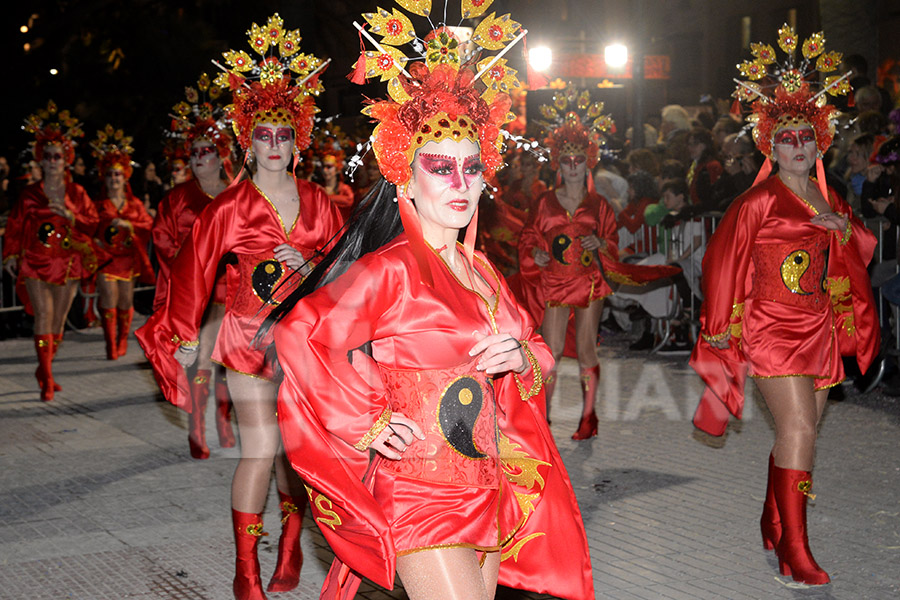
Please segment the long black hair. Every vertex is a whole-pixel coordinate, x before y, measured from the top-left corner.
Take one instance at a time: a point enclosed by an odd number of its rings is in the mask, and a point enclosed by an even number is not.
[[[267,316],[254,337],[253,344],[258,346],[275,324],[285,317],[301,299],[345,273],[354,262],[363,256],[380,248],[392,240],[403,231],[397,203],[397,194],[395,185],[381,178],[370,190],[353,210],[346,225],[345,231],[332,248],[306,278],[277,306]]]

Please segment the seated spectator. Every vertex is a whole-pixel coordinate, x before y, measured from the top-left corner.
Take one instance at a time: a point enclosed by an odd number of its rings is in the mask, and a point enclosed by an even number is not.
[[[709,208],[713,211],[724,212],[736,197],[751,187],[761,164],[761,157],[748,135],[730,134],[725,139],[722,149],[723,172],[712,186],[712,200]]]
[[[655,248],[655,229],[648,226],[645,221],[644,214],[647,207],[658,202],[659,194],[655,180],[650,174],[639,170],[634,172],[627,177],[628,187],[628,203],[617,216],[619,237],[620,257],[626,256],[630,254],[650,254]]]
[[[635,350],[652,348],[656,342],[652,331],[646,322],[651,318],[661,320],[672,320],[675,334],[668,345],[660,349],[660,353],[688,353],[690,349],[689,325],[698,312],[701,300],[700,279],[704,242],[704,225],[702,221],[691,217],[692,211],[687,201],[689,190],[684,180],[669,180],[662,185],[662,202],[668,213],[662,221],[662,228],[659,233],[659,251],[641,260],[638,264],[647,265],[669,264],[678,266],[683,270],[680,274],[659,284],[641,287],[621,286],[611,299],[610,304],[614,311],[625,311],[636,306],[642,309],[642,335],[630,348]],[[616,314],[617,321],[622,322]]]
[[[704,210],[711,210],[713,201],[712,196],[712,188],[722,171],[722,166],[716,158],[717,150],[710,131],[701,127],[693,127],[688,138],[688,150],[691,162],[686,179],[690,191],[689,198],[690,203]]]

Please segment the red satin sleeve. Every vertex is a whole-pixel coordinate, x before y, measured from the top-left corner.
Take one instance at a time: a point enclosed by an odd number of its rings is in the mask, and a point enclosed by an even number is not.
[[[541,269],[534,261],[533,252],[535,248],[548,252],[549,247],[543,232],[549,228],[547,224],[549,213],[547,204],[550,199],[550,192],[545,192],[537,200],[534,206],[529,212],[529,217],[520,233],[518,245],[519,269],[520,275],[533,285],[539,286],[541,274]]]
[[[296,306],[275,329],[275,342],[284,375],[282,390],[291,390],[290,397],[301,396],[314,405],[317,417],[328,431],[359,450],[365,449],[371,441],[367,437],[379,423],[388,405],[381,383],[364,377],[348,361],[348,352],[373,339],[387,338],[396,333],[395,325],[401,323],[402,299],[409,293],[408,279],[401,270],[388,265],[376,255],[366,255],[334,282],[318,290]],[[322,394],[317,388],[322,385],[328,385],[328,394]],[[282,424],[282,428],[303,425],[295,422]],[[285,432],[286,439],[293,434]]]

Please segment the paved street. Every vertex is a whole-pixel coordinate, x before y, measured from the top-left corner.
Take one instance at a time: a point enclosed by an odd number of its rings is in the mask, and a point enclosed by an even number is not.
[[[887,599],[900,597],[900,401],[875,392],[863,397],[845,385],[845,400],[829,402],[821,430],[814,490],[818,496],[809,509],[810,544],[818,561],[832,576],[832,585],[809,589],[779,575],[773,553],[762,550],[758,522],[765,490],[766,466],[773,430],[759,397],[748,402],[746,420],[732,426],[724,440],[703,439],[689,424],[701,387],[684,356],[665,358],[625,351],[626,340],[608,333],[603,346],[599,437],[583,443],[570,440],[580,411],[577,365],[568,359],[560,366],[561,378],[554,401],[552,427],[574,484],[589,536],[598,598],[623,600],[756,599]],[[33,373],[36,363],[31,339],[0,341],[0,597],[7,599],[230,599],[233,559],[228,488],[238,451],[217,448],[210,409],[211,460],[195,461],[188,456],[186,417],[160,398],[146,362],[132,337],[128,355],[114,363],[105,360],[101,330],[68,332],[54,366],[63,389],[52,403],[40,403]],[[315,599],[332,555],[308,517],[302,542],[306,558],[299,589],[270,599]],[[265,583],[274,568],[279,514],[273,486],[265,516],[271,536],[262,539],[260,558]],[[364,584],[359,598],[405,598],[400,588],[390,593]],[[500,599],[539,598],[502,589]]]

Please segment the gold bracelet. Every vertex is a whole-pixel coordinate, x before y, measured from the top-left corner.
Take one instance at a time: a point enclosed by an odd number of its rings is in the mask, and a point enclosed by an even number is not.
[[[701,332],[701,336],[705,341],[710,342],[723,340],[731,331],[726,331],[720,334],[712,335],[706,335]]]
[[[381,415],[366,434],[353,446],[358,450],[365,451],[379,434],[388,426],[393,413],[390,407],[386,406]]]
[[[176,334],[172,336],[171,341],[185,348],[195,347],[199,345],[199,340],[195,341],[191,341],[183,340]]]
[[[851,236],[852,232],[851,224],[849,216],[847,218],[847,224],[845,230],[841,239],[840,240],[840,245],[846,245],[849,240]]]
[[[539,393],[542,387],[543,383],[542,373],[540,365],[530,349],[527,341],[522,340],[520,343],[528,361],[532,367],[533,383],[530,389],[526,391],[519,374],[513,374],[522,400],[526,401]]]

